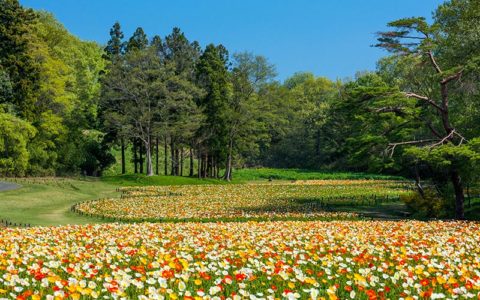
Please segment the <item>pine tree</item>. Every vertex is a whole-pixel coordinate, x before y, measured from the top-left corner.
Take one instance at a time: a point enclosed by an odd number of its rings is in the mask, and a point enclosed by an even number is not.
[[[112,61],[113,60],[117,58],[124,53],[125,49],[125,44],[123,41],[124,35],[121,29],[121,27],[118,21],[116,22],[115,22],[110,31],[110,39],[107,43],[107,45],[104,50],[106,53],[107,58]]]
[[[126,52],[130,52],[138,50],[143,50],[147,48],[148,46],[148,39],[142,27],[138,27],[130,38],[126,46]]]
[[[197,67],[197,79],[199,83],[206,91],[206,95],[199,100],[199,104],[206,116],[205,122],[199,131],[199,139],[204,141],[199,149],[201,160],[200,177],[213,176],[213,171],[226,156],[228,145],[228,130],[227,132],[228,117],[226,113],[228,110],[228,102],[232,92],[227,65],[228,51],[221,45],[217,46],[210,44],[206,48],[199,60]]]

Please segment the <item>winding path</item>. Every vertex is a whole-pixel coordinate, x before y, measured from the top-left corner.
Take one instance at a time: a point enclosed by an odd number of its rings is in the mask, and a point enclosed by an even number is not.
[[[5,191],[17,189],[21,186],[20,185],[12,183],[2,182],[0,182],[0,192]]]

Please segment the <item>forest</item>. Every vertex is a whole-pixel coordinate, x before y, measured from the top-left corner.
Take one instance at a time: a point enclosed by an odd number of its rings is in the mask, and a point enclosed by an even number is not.
[[[354,78],[334,80],[299,71],[282,82],[276,80],[275,67],[266,57],[249,52],[232,53],[221,44],[202,45],[189,39],[180,28],[150,36],[139,26],[130,37],[125,37],[119,22],[104,30],[111,35],[104,45],[82,40],[70,33],[51,13],[24,8],[17,0],[0,0],[0,158],[0,174],[7,177],[42,176],[101,176],[118,162],[122,174],[130,172],[151,176],[157,174],[231,180],[238,169],[261,167],[364,172],[401,176],[414,180],[418,192],[411,200],[417,207],[431,211],[454,211],[456,218],[463,219],[465,198],[480,177],[480,1],[452,0],[439,6],[433,13],[432,23],[423,17],[412,17],[390,21],[387,30],[376,33],[377,44],[371,46],[385,49],[385,57],[379,60],[375,71],[359,71]]]

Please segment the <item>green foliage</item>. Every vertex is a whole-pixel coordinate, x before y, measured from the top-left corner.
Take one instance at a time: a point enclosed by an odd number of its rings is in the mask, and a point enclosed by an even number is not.
[[[32,125],[25,121],[8,113],[4,113],[0,111],[0,128],[2,129],[0,132],[0,174],[7,176],[24,176],[27,170],[29,159],[29,153],[27,150],[27,144],[31,138],[35,135],[36,131]]]
[[[260,142],[260,155],[257,161],[264,165],[276,167],[289,167],[318,168],[325,167],[327,147],[323,147],[326,136],[321,129],[328,120],[329,109],[339,93],[339,85],[321,77],[317,78],[311,74],[299,73],[286,80],[284,84],[272,83],[261,87],[259,91],[259,97],[262,103],[262,120],[267,125],[268,140]],[[343,138],[338,134],[337,139]]]
[[[413,192],[408,194],[404,194],[400,196],[400,200],[406,204],[409,210],[413,212],[413,216],[419,218],[439,218],[452,217],[451,211],[452,212],[454,208],[453,202],[448,200],[440,195],[433,189],[426,189],[423,196],[419,193]]]
[[[125,37],[124,36],[123,32],[121,31],[121,27],[119,22],[115,22],[111,29],[110,30],[110,39],[107,43],[107,45],[104,50],[108,59],[112,61],[118,58],[118,57],[124,53],[125,49],[125,45],[123,41],[121,40]]]
[[[92,128],[95,124],[97,113],[97,99],[100,86],[98,80],[100,71],[104,68],[101,49],[94,43],[81,41],[72,35],[49,13],[39,12],[37,16],[37,22],[31,33],[32,53],[36,59],[39,70],[40,85],[36,106],[36,115],[33,119],[33,124],[38,129],[38,133],[29,146],[31,157],[29,173],[39,175],[51,175],[57,172],[64,172],[69,173],[75,170],[81,170],[80,160],[69,159],[73,157],[79,157],[85,153],[79,146],[83,140],[82,130]]]
[[[3,95],[0,99],[0,104],[6,103],[13,105],[14,110],[23,117],[30,121],[34,114],[33,109],[38,85],[38,70],[30,51],[30,40],[29,33],[35,20],[35,15],[31,9],[24,9],[17,0],[0,0],[0,27],[0,73],[3,83],[1,89],[4,89],[6,84],[11,87],[8,98]],[[4,82],[8,78],[9,83]]]
[[[145,49],[148,45],[148,40],[146,35],[141,27],[138,27],[128,41],[127,45],[126,46],[126,51],[128,52],[132,52]]]
[[[91,176],[97,176],[101,175],[103,170],[104,170],[114,162],[114,157],[110,154],[107,146],[103,142],[104,134],[100,132],[93,130],[85,130],[83,133],[82,139],[79,146],[80,147],[81,155],[79,156],[82,160],[79,165],[80,169],[84,171],[84,175]]]
[[[0,64],[0,103],[7,103],[7,100],[11,98],[13,90],[12,83],[9,76],[5,71],[1,65],[1,61]]]
[[[228,105],[228,101],[232,94],[232,86],[230,80],[230,75],[227,69],[225,57],[226,57],[225,50],[221,45],[217,46],[210,44],[206,48],[202,55],[200,56],[196,71],[199,84],[206,92],[205,96],[199,99],[198,103],[204,112],[206,117],[204,125],[200,128],[200,134],[203,136],[198,138],[205,141],[203,146],[206,148],[203,152],[210,152],[210,155],[223,159],[226,155],[226,148],[228,144],[227,129],[228,117],[227,113]]]

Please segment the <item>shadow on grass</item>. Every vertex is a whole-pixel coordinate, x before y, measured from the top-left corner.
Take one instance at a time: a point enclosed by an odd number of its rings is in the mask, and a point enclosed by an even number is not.
[[[299,199],[284,199],[265,205],[257,207],[239,207],[238,210],[248,214],[289,213],[311,214],[324,212],[327,213],[355,213],[364,218],[369,218],[383,220],[391,220],[412,219],[411,214],[404,203],[400,202],[395,202],[379,203],[375,205],[363,205],[355,204],[354,201],[347,199],[338,199],[337,201],[327,202],[329,201],[322,202],[314,198],[303,198]]]

